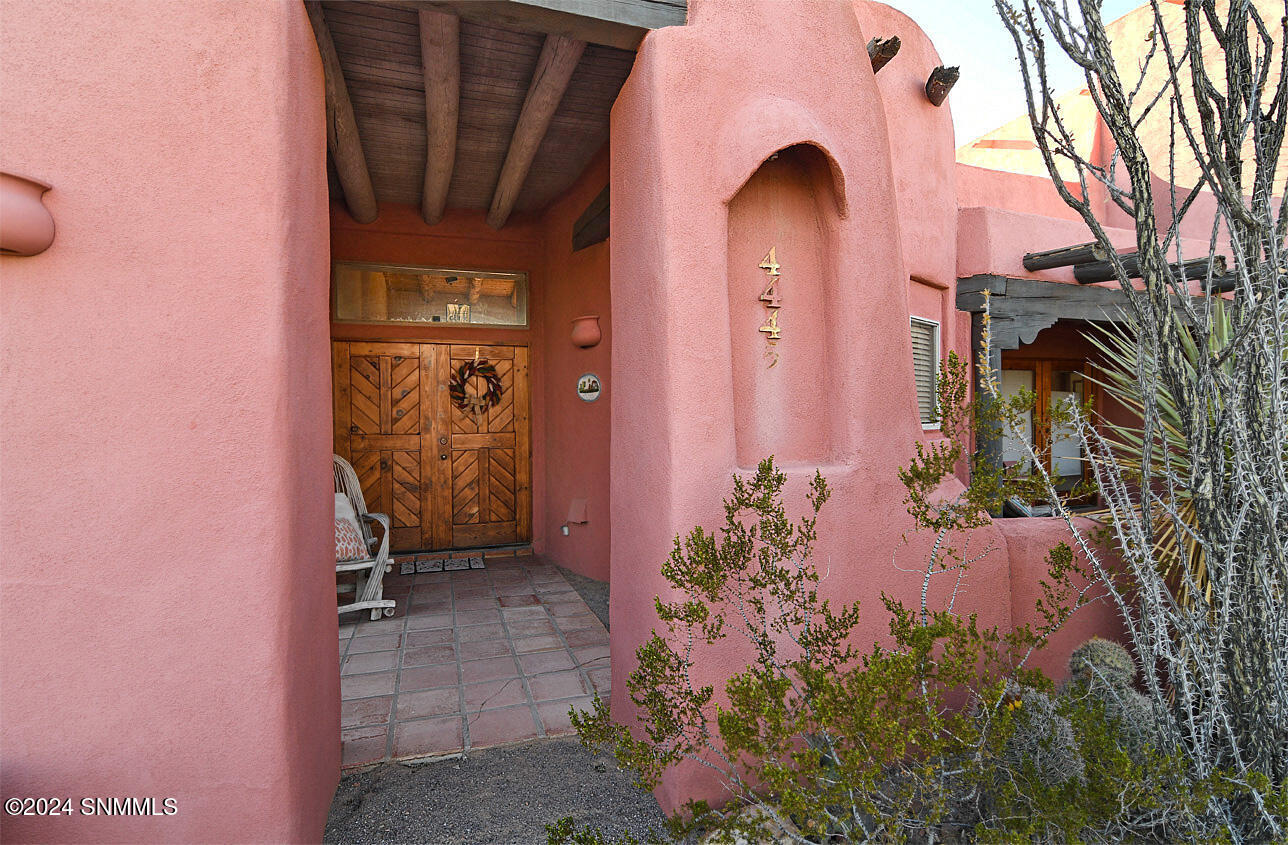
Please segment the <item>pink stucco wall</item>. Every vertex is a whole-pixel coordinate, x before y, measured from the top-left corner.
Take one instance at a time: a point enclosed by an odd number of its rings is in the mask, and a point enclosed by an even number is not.
[[[925,95],[901,85],[883,96],[862,51],[867,39],[853,8],[841,3],[706,0],[691,7],[688,27],[658,30],[647,37],[613,112],[611,265],[614,321],[612,453],[613,707],[623,717],[630,713],[623,676],[633,667],[633,652],[656,622],[646,603],[666,588],[658,572],[674,537],[698,523],[717,525],[731,474],[737,470],[736,412],[730,367],[737,310],[761,305],[728,295],[738,231],[766,253],[777,232],[770,210],[736,209],[731,200],[772,154],[794,144],[814,144],[829,160],[837,210],[824,270],[838,281],[826,290],[825,344],[816,378],[830,387],[831,440],[825,458],[787,465],[787,497],[801,505],[807,481],[819,464],[836,491],[821,520],[817,561],[829,571],[824,592],[869,608],[860,640],[871,640],[885,629],[878,598],[882,590],[911,598],[914,579],[895,569],[924,559],[924,537],[901,543],[908,525],[896,472],[923,433],[916,412],[909,334],[909,269],[903,249],[902,214],[891,213],[905,193],[918,208],[937,208],[952,232],[951,144],[921,137],[933,167],[894,166],[888,122],[947,127],[939,117],[921,115]],[[985,624],[1009,624],[1008,558],[1000,552],[978,565],[971,576],[971,597]],[[922,231],[915,236],[929,275],[952,279],[954,238]],[[714,797],[697,773],[684,771],[665,781],[658,795],[668,807],[695,793]],[[699,683],[720,678],[746,661],[748,654],[726,650],[701,667]],[[757,410],[769,417],[788,412],[769,396]],[[784,286],[783,323],[800,304]],[[783,345],[800,342],[785,333]]]
[[[0,791],[5,796],[174,798],[177,812],[169,817],[4,817],[5,841],[299,841],[319,838],[338,773],[338,686],[330,520],[326,194],[321,66],[301,4],[245,2],[156,4],[5,3],[0,31],[0,139],[5,168],[46,180],[59,233],[51,249],[35,258],[0,257],[0,465],[0,672]]]
[[[942,361],[953,351],[963,360],[970,361],[970,316],[955,307],[956,261],[955,229],[961,185],[955,158],[951,97],[937,108],[924,97],[924,83],[933,69],[944,63],[931,41],[913,19],[885,4],[868,0],[854,0],[853,9],[867,37],[900,37],[900,54],[876,75],[877,88],[885,107],[882,112],[891,143],[888,152],[895,181],[896,214],[909,289],[909,315],[937,322],[940,326],[940,356]],[[937,429],[929,429],[921,436],[930,443],[942,437]],[[965,481],[968,468],[964,461],[959,473]]]
[[[547,558],[576,572],[601,580],[609,580],[610,496],[610,442],[612,329],[609,277],[609,243],[603,242],[572,252],[572,230],[577,219],[608,182],[608,152],[606,147],[587,167],[579,179],[543,216],[547,269],[543,320],[546,327],[541,358],[544,371],[546,428],[545,509],[534,514],[534,522],[543,521],[545,530]],[[582,315],[598,315],[602,338],[597,347],[578,349],[570,340],[571,320]],[[586,403],[574,392],[578,377],[587,372],[598,374],[604,389],[596,402]],[[570,525],[568,537],[560,532],[576,499],[586,501],[586,523]]]
[[[1005,544],[1010,567],[1009,575],[1012,623],[1018,627],[1028,624],[1037,629],[1047,623],[1035,608],[1043,596],[1041,583],[1048,579],[1046,559],[1049,552],[1058,542],[1068,542],[1075,550],[1081,565],[1086,565],[1086,558],[1079,553],[1064,522],[1055,518],[1001,519],[995,523]],[[1121,640],[1125,637],[1118,609],[1101,588],[1093,587],[1084,597],[1086,604],[1073,613],[1062,627],[1053,633],[1044,648],[1034,653],[1028,665],[1042,670],[1050,677],[1058,681],[1069,678],[1068,659],[1071,652],[1093,635]],[[1077,524],[1081,532],[1089,536],[1097,527],[1091,520],[1079,519]],[[1078,588],[1086,583],[1079,581]]]
[[[1078,222],[1082,219],[1065,204],[1048,178],[988,169],[960,163],[955,166],[958,204],[961,208],[990,207]]]

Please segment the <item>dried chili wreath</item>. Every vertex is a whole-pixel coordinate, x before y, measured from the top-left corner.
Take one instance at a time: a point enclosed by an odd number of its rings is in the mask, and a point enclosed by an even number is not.
[[[495,367],[486,359],[477,359],[470,361],[466,361],[453,371],[449,381],[449,396],[455,407],[466,413],[480,414],[500,403],[502,392],[502,384]],[[484,379],[485,389],[481,395],[467,393],[466,385],[476,376]]]

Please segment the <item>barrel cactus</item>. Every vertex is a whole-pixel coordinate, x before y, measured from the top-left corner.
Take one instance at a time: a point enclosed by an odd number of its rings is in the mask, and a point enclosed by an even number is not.
[[[1130,688],[1137,672],[1137,666],[1129,652],[1119,644],[1099,637],[1093,637],[1075,650],[1070,657],[1069,666],[1073,679],[1079,681],[1101,680],[1116,688]]]
[[[1148,699],[1132,686],[1137,670],[1135,661],[1122,645],[1100,638],[1092,638],[1074,651],[1069,660],[1071,679],[1060,693],[1068,702],[1081,698],[1098,703],[1102,707],[1106,719],[1112,722],[1118,734],[1120,745],[1134,761],[1141,762],[1147,748],[1158,746],[1159,737],[1152,707]]]
[[[1085,766],[1069,719],[1059,713],[1056,702],[1046,692],[1008,683],[1002,705],[1015,713],[1015,730],[1007,737],[1002,755],[1002,762],[1005,768],[1016,774],[1024,773],[1030,765],[1038,781],[1048,787],[1056,787],[1071,780],[1084,780]]]

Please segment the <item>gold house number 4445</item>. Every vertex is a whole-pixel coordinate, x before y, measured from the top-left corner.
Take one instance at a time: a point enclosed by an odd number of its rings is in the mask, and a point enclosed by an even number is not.
[[[766,334],[767,346],[766,353],[771,359],[771,369],[778,361],[778,355],[774,347],[782,335],[778,321],[778,316],[782,303],[778,287],[780,280],[780,265],[776,258],[776,247],[771,247],[769,253],[758,266],[766,271],[769,282],[758,299],[765,304],[767,312],[767,321],[759,327],[758,331]]]

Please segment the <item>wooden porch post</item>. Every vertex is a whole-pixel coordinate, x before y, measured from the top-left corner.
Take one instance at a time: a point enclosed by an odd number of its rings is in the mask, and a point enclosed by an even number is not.
[[[985,379],[991,375],[995,383],[1000,385],[1002,356],[1001,350],[995,343],[984,358],[984,312],[971,312],[971,330],[972,360],[974,364],[974,395],[978,397],[986,395]],[[975,431],[976,450],[990,466],[1001,468],[1002,463],[1002,439],[1000,427],[989,431]]]

